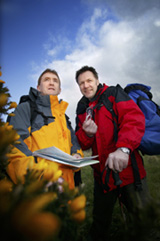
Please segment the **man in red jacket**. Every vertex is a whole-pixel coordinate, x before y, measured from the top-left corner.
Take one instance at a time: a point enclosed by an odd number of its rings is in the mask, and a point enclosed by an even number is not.
[[[149,195],[146,182],[146,172],[144,168],[142,158],[137,150],[145,130],[145,119],[143,114],[139,108],[134,102],[123,90],[119,85],[110,87],[104,84],[100,84],[96,70],[92,67],[85,66],[76,72],[76,80],[83,96],[78,103],[77,107],[76,128],[76,135],[83,150],[92,149],[92,155],[98,155],[100,163],[92,166],[94,171],[94,197],[93,218],[93,222],[91,230],[91,234],[92,240],[108,240],[109,229],[111,222],[113,210],[115,204],[118,197],[121,197],[121,201],[127,208],[129,212],[133,213],[140,203],[143,205],[147,204]],[[108,110],[104,104],[104,99],[111,107],[113,114]],[[118,133],[115,133],[115,126],[117,127],[116,132]],[[119,184],[115,182],[119,180]]]

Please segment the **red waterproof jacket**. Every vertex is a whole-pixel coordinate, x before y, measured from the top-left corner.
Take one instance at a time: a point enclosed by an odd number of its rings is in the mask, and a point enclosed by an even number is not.
[[[101,174],[105,166],[105,163],[109,153],[114,152],[117,148],[122,147],[126,147],[130,149],[134,153],[138,167],[141,180],[146,176],[146,172],[144,168],[142,158],[139,153],[136,149],[139,145],[144,134],[145,128],[145,118],[142,112],[132,99],[126,94],[120,86],[110,87],[110,96],[104,96],[103,92],[109,87],[104,84],[103,85],[99,84],[96,96],[90,101],[86,97],[82,97],[77,106],[76,129],[76,135],[83,150],[92,149],[92,155],[99,155],[99,159],[100,163],[92,166],[94,170],[94,177],[101,185],[102,181],[104,184],[104,174],[103,179]],[[90,106],[93,110],[93,118],[98,127],[96,134],[92,137],[87,136],[82,128],[82,125],[86,117],[86,109]],[[122,182],[121,187],[129,184],[134,183],[134,177],[132,165],[130,156],[128,165],[119,175]],[[117,141],[115,141],[114,136],[114,130],[113,117],[110,111],[108,111],[101,101],[100,106],[98,104],[102,98],[102,93],[104,98],[108,98],[113,104],[113,109],[117,117],[117,122],[118,130]],[[109,181],[109,185],[110,191],[116,188],[112,175],[110,175]],[[96,108],[97,104],[99,106]]]

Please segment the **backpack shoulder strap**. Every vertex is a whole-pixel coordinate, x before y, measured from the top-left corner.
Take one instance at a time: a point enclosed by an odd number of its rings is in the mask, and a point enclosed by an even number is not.
[[[118,136],[117,118],[118,118],[113,108],[113,103],[109,100],[109,96],[111,96],[112,91],[113,87],[111,86],[107,88],[102,94],[99,100],[97,108],[100,109],[101,105],[103,104],[108,111],[112,114],[114,129],[114,138],[115,142],[117,142]],[[95,107],[96,109],[96,106]]]
[[[24,102],[28,102],[30,106],[31,114],[30,119],[31,123],[31,127],[33,122],[33,121],[35,118],[37,114],[36,108],[37,110],[36,106],[37,108],[36,102],[32,101],[30,97],[28,96],[30,95],[25,95],[21,97],[19,103],[20,104]]]
[[[70,119],[67,114],[65,114],[66,122],[67,120],[67,124],[71,130],[72,128],[73,130],[72,125]]]

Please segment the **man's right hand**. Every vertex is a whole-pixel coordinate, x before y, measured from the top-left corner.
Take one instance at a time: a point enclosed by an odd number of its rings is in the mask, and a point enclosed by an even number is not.
[[[83,123],[82,127],[85,132],[87,136],[92,137],[97,131],[98,126],[96,124],[92,119],[87,119],[89,120],[85,120]]]

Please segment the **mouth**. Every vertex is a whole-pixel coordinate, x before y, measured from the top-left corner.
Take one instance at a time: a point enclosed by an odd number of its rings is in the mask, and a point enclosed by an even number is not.
[[[49,90],[53,90],[54,91],[56,89],[52,88],[47,89]]]
[[[86,89],[85,94],[89,94],[93,91],[90,90],[87,90]]]

